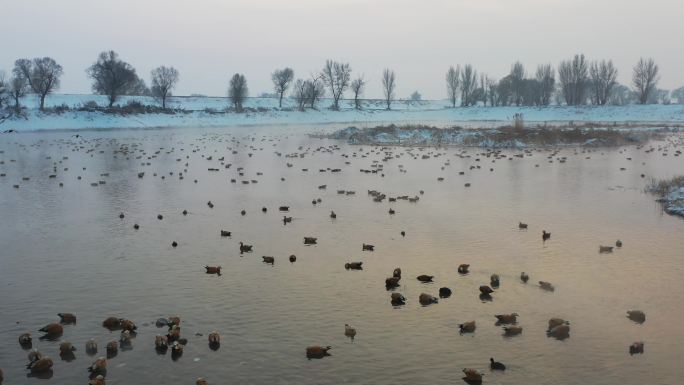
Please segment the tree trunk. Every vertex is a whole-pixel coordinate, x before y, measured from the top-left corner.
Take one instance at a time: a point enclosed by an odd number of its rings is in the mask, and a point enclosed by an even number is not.
[[[44,104],[45,96],[46,96],[45,94],[41,94],[40,97],[40,110],[43,111],[44,109]]]
[[[280,92],[279,103],[279,108],[282,108],[282,102],[283,96],[283,92]]]

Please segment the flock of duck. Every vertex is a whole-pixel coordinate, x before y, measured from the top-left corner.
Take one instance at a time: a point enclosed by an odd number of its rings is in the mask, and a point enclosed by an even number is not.
[[[136,323],[126,318],[108,316],[101,325],[111,331],[120,331],[119,338],[108,341],[102,349],[94,339],[90,339],[84,346],[86,353],[92,357],[98,356],[84,371],[91,385],[106,385],[108,362],[130,347],[138,333]],[[149,348],[164,355],[168,350],[173,360],[181,357],[188,340],[181,336],[181,321],[178,316],[158,319],[155,326],[168,329],[165,334],[160,334],[148,339]],[[64,325],[76,325],[76,316],[71,313],[59,313],[60,321],[48,324],[39,330],[43,335],[39,338],[59,342],[58,353],[61,359],[68,361],[75,356],[78,349],[67,340],[60,340],[65,332]],[[18,336],[19,345],[28,351],[26,371],[39,375],[52,372],[53,360],[49,355],[33,347],[33,336],[29,331]],[[113,155],[142,160],[141,166],[147,166],[164,151],[169,154],[179,150],[174,148],[170,150],[160,149],[149,155],[139,144],[120,144]],[[103,146],[115,144],[99,139],[87,140],[77,135],[75,140],[58,141],[61,147],[84,152],[92,157],[96,153],[104,153]],[[398,290],[401,286],[402,270],[397,266],[385,280],[391,306],[399,307],[405,305],[407,300]],[[514,312],[506,314],[493,314],[497,326],[502,326],[503,335],[513,337],[523,333],[523,328],[518,322],[519,314]],[[552,316],[548,321],[547,336],[562,340],[570,337],[570,321]],[[414,195],[392,195],[369,189],[367,194],[376,202],[404,200],[415,204],[425,192]],[[490,302],[501,286],[499,275],[495,273],[490,275],[490,282],[479,286],[480,300]],[[452,295],[450,287],[440,287],[437,296],[423,292],[418,297],[418,302],[424,306],[431,306]],[[330,356],[331,346],[312,345],[305,348],[305,356],[309,359],[320,359]],[[482,383],[484,373],[480,369],[469,367],[462,369],[464,380],[470,383]],[[285,158],[302,158],[314,152],[332,152],[340,149],[334,145],[313,150],[300,147],[297,153],[286,154]],[[360,152],[343,157],[368,157],[371,153],[384,154],[385,159],[400,157],[388,148],[377,148],[366,153]],[[442,156],[446,153],[434,152],[425,153],[408,148],[404,154],[415,159]],[[207,335],[207,346],[214,351],[220,348],[221,337],[218,331],[213,331]],[[477,327],[475,320],[468,320],[458,324],[458,330],[461,334],[474,333]],[[384,176],[383,164],[374,160],[369,169],[360,169],[361,172]],[[488,150],[477,155],[477,162],[481,157],[502,159],[508,156],[500,150]],[[645,313],[640,310],[629,310],[626,317],[637,323],[645,322]],[[638,341],[629,346],[629,354],[644,353],[644,342]],[[363,261],[347,261],[343,267],[348,270],[363,270]],[[608,253],[624,245],[618,239],[613,246],[599,245],[599,253]],[[255,246],[239,241],[239,254],[255,252]],[[505,371],[506,365],[489,357],[490,370]],[[258,179],[244,179],[244,169],[238,166],[236,170],[242,184],[258,183]],[[550,282],[538,280],[539,289],[554,293],[556,287]],[[290,206],[279,206],[278,211],[284,213],[283,225],[293,222],[293,217],[287,215]],[[350,324],[344,324],[344,335],[353,339],[358,332]],[[221,275],[221,266],[205,266],[205,274]],[[433,283],[434,275],[420,274],[415,277],[421,283]],[[48,178],[55,178],[61,163],[67,160],[66,156],[53,163],[53,173]],[[470,265],[463,263],[456,268],[457,273],[463,275],[469,274]],[[316,245],[318,237],[306,236],[302,239],[305,245]],[[361,252],[373,252],[376,248],[373,244],[362,243]],[[264,255],[262,259],[263,263],[272,265],[276,263],[276,257]],[[187,155],[183,171],[176,174],[181,181],[188,173]],[[264,149],[251,144],[246,145],[249,157],[255,151]],[[232,164],[226,162],[223,156],[216,159],[224,169],[231,168]],[[565,162],[564,158],[553,152],[549,157],[550,161]],[[531,277],[523,271],[519,276],[521,283],[527,284]],[[91,184],[97,186],[105,184],[109,173],[101,173],[102,180]],[[233,237],[233,231],[219,229],[220,237]],[[354,190],[341,189],[336,192],[341,195],[356,195]],[[541,237],[543,242],[550,241],[551,233],[543,230]],[[519,221],[518,228],[522,231],[528,230],[528,224]],[[195,385],[209,385],[206,379],[198,378]],[[340,169],[330,168],[318,172],[340,172]],[[297,257],[291,254],[288,258],[290,263],[296,263]],[[333,221],[339,215],[331,210],[329,216]],[[455,154],[460,157],[471,157],[465,151]],[[321,204],[321,198],[313,198],[312,205]],[[137,172],[137,178],[145,178],[145,171]],[[202,150],[199,145],[192,149],[193,154]],[[240,141],[234,137],[230,142],[237,146]],[[211,209],[216,205],[209,200],[206,205]],[[202,141],[216,140],[216,137],[205,137]],[[220,171],[219,167],[210,167],[208,171]],[[388,215],[395,215],[396,211],[390,207]],[[174,240],[170,243],[174,248],[178,246],[178,241]],[[213,157],[202,155],[207,161],[213,161]],[[125,219],[126,213],[120,212],[119,219]],[[132,227],[139,231],[140,225],[136,222]],[[526,150],[520,157],[529,155],[531,150]],[[318,190],[325,190],[327,185],[319,185]],[[3,372],[0,368],[0,384],[3,380]],[[403,229],[399,234],[406,238],[406,233]],[[401,164],[399,172],[407,172]],[[188,210],[183,210],[181,215],[188,215]],[[156,219],[163,220],[163,215],[159,214]],[[23,177],[21,181],[28,181],[30,177]],[[244,216],[247,212],[243,210],[239,213]],[[182,162],[183,158],[177,158],[176,162]],[[289,161],[287,167],[294,167]],[[67,166],[61,172],[68,172]],[[267,208],[263,206],[262,211],[267,212]],[[448,159],[443,165],[449,166]],[[163,180],[167,175],[159,175]],[[276,151],[277,156],[284,155]],[[98,355],[104,349],[104,355]],[[230,181],[237,183],[237,178]]]

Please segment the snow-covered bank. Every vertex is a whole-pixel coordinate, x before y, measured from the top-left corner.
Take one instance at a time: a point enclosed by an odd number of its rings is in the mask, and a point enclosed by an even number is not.
[[[665,211],[670,214],[684,217],[684,175],[667,180],[659,181],[653,181],[646,191],[656,194],[661,197],[657,200],[662,203]]]
[[[62,107],[61,111],[39,112],[35,96],[24,97],[23,103],[27,108],[23,117],[0,119],[0,131],[12,129],[19,131],[59,129],[86,129],[172,127],[222,127],[243,125],[348,123],[362,126],[401,122],[406,123],[426,123],[443,126],[461,125],[475,127],[501,126],[503,122],[510,122],[516,113],[522,113],[527,123],[542,122],[599,122],[608,123],[643,122],[684,123],[684,105],[669,105],[578,107],[552,106],[543,108],[525,107],[485,107],[449,108],[447,101],[396,101],[391,111],[385,110],[381,101],[373,100],[365,101],[363,111],[355,110],[351,101],[343,101],[341,111],[328,110],[329,100],[320,101],[318,110],[297,111],[294,107],[294,101],[285,98],[282,109],[278,109],[278,100],[273,98],[249,98],[245,104],[248,111],[243,113],[225,112],[229,102],[226,98],[206,97],[173,97],[169,105],[176,110],[172,113],[121,114],[78,110],[92,100],[103,107],[107,100],[101,95],[72,95],[56,94],[48,96],[46,107]],[[132,100],[148,105],[157,104],[151,97],[123,97],[119,104],[124,105]]]

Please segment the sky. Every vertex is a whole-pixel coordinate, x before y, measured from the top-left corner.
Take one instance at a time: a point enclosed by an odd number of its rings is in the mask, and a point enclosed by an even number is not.
[[[530,75],[540,63],[557,64],[577,53],[584,53],[589,60],[612,59],[619,70],[618,81],[631,84],[631,68],[641,56],[654,58],[661,70],[660,88],[673,89],[684,85],[684,52],[682,48],[684,1],[676,0],[285,0],[0,0],[0,70],[10,73],[15,59],[52,56],[65,68],[60,93],[91,93],[90,82],[85,72],[101,51],[116,50],[122,59],[133,65],[149,85],[151,70],[160,65],[174,66],[180,73],[180,81],[174,93],[178,95],[200,94],[225,97],[229,77],[236,72],[246,75],[251,96],[272,91],[271,74],[274,69],[288,66],[294,69],[296,78],[306,78],[321,69],[326,59],[350,62],[354,77],[362,74],[368,82],[365,96],[371,98],[382,96],[380,77],[384,68],[394,69],[397,79],[397,97],[407,97],[416,89],[424,98],[441,99],[446,97],[445,74],[450,65],[471,63],[477,70],[497,79],[506,75],[515,60],[522,61]]]

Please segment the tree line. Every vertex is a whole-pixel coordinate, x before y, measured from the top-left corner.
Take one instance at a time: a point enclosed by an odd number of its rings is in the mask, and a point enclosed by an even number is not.
[[[467,107],[481,104],[485,106],[547,106],[553,104],[575,106],[586,105],[670,103],[670,96],[684,104],[684,86],[670,92],[657,88],[660,73],[658,65],[651,58],[641,58],[632,69],[632,89],[617,82],[618,71],[611,60],[588,61],[582,53],[559,63],[557,70],[550,64],[540,64],[529,74],[521,62],[515,62],[507,75],[497,81],[484,73],[480,73],[470,64],[450,66],[446,74],[447,97],[452,107]],[[295,79],[294,69],[288,67],[275,70],[271,75],[274,91],[282,109],[282,101],[288,92],[300,110],[316,108],[317,104],[327,93],[330,97],[332,110],[340,110],[340,101],[349,90],[356,109],[362,109],[361,99],[367,84],[363,74],[352,79],[352,69],[349,63],[327,60],[321,71],[312,73],[308,77]],[[96,61],[84,71],[92,81],[92,90],[95,94],[106,95],[110,109],[122,95],[151,96],[158,100],[162,109],[167,109],[167,102],[180,78],[179,70],[161,65],[150,72],[151,84],[149,88],[132,65],[122,60],[115,51],[106,51],[99,54]],[[9,79],[0,71],[0,107],[12,107],[17,111],[21,110],[20,99],[30,92],[38,96],[40,109],[44,110],[46,96],[59,89],[63,68],[51,57],[29,59],[17,59]],[[242,111],[244,101],[248,96],[247,80],[243,74],[235,73],[228,81],[227,94],[235,111]],[[396,73],[387,67],[381,74],[383,101],[389,111],[396,96]],[[421,100],[417,91],[411,95],[411,100]]]

